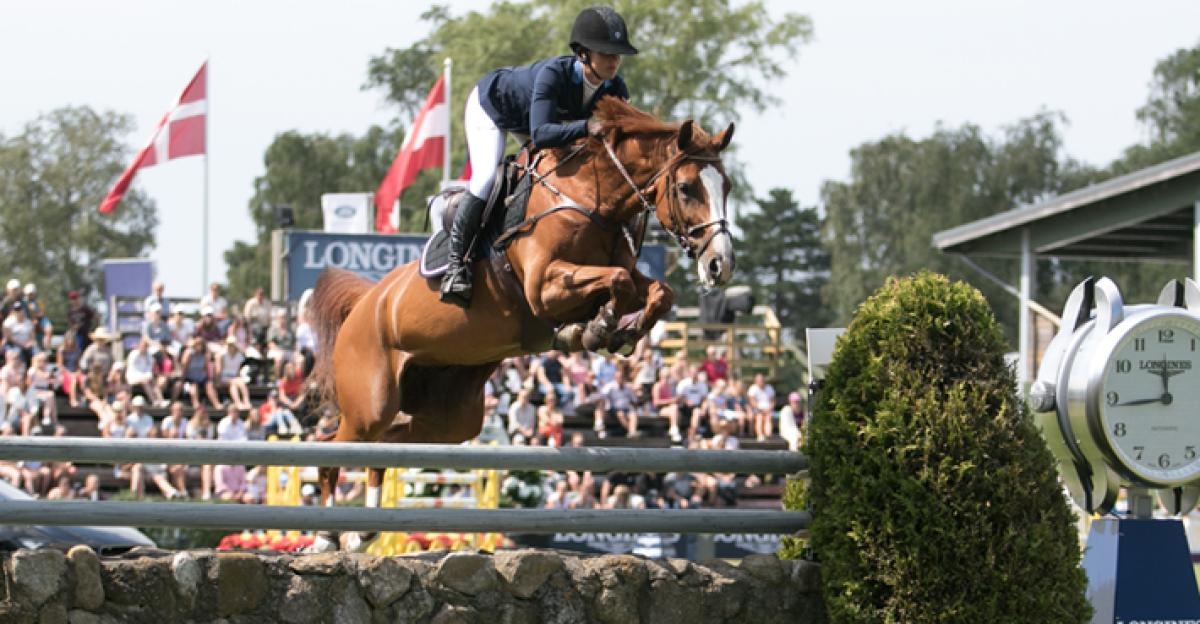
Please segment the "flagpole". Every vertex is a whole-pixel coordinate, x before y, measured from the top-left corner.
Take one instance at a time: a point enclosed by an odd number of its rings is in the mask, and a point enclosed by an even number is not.
[[[202,238],[202,280],[200,292],[207,292],[209,281],[208,277],[209,261],[209,160],[210,156],[209,133],[209,128],[211,124],[211,81],[206,73],[205,79],[206,101],[205,113],[206,117],[204,127],[205,136],[204,141],[205,146],[203,183]],[[212,68],[208,63],[212,59],[206,59],[205,63],[209,70]]]
[[[450,181],[452,124],[453,114],[450,113],[453,109],[451,105],[452,100],[451,95],[451,87],[452,59],[448,57],[444,61],[444,82],[445,98],[447,110],[447,133],[445,138],[443,160],[443,174],[441,182],[441,188],[445,189]]]

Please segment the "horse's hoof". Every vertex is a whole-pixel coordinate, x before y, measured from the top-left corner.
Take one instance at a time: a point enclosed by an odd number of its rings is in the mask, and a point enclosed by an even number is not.
[[[585,329],[583,323],[572,323],[561,328],[556,334],[554,339],[553,348],[561,351],[568,352],[578,351],[582,343],[582,336]]]

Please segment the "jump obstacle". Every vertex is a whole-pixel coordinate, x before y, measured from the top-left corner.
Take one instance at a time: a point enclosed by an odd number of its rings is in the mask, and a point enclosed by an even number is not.
[[[211,505],[192,503],[151,503],[72,501],[8,501],[0,507],[0,524],[80,525],[201,528],[362,531],[416,531],[426,529],[469,533],[644,532],[695,533],[760,533],[793,534],[807,528],[810,518],[808,512],[759,510],[647,510],[423,509]],[[571,470],[659,472],[716,472],[794,474],[807,469],[807,461],[801,454],[785,451],[588,448],[550,448],[407,444],[304,442],[293,443],[75,438],[9,438],[0,439],[0,459],[108,463],[227,464],[282,466],[296,465],[376,467],[411,466],[465,470]]]

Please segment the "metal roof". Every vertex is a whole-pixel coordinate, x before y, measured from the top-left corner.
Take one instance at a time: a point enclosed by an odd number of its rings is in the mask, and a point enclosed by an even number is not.
[[[1176,262],[1191,262],[1195,206],[1200,199],[1200,152],[1185,156],[1083,188],[1034,205],[1022,207],[936,233],[933,238],[934,245],[943,252],[998,256],[1020,256],[1021,233],[1028,228],[1033,252],[1040,255],[1099,260],[1142,260]]]

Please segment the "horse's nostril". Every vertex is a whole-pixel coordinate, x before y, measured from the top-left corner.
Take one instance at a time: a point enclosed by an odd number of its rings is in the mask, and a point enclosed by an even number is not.
[[[721,263],[720,259],[715,258],[710,261],[709,265],[709,269],[710,275],[717,276],[721,274],[722,263]]]

